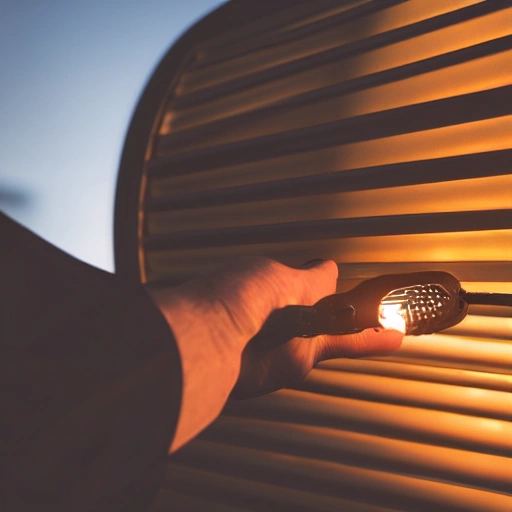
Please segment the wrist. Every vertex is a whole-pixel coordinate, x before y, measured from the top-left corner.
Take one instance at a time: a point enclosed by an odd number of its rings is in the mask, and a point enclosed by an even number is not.
[[[220,413],[237,381],[239,374],[244,343],[234,331],[227,311],[213,299],[203,294],[199,295],[191,288],[180,287],[172,290],[148,290],[149,294],[166,319],[173,333],[180,357],[182,369],[182,403],[175,438],[171,446],[171,451],[177,449],[197,434],[217,417]]]

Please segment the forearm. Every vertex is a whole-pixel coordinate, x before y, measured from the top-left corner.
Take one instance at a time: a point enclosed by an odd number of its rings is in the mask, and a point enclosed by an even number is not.
[[[101,506],[112,511],[129,509],[123,501],[129,487],[133,511],[140,496],[142,511],[157,483],[156,472],[163,472],[180,405],[181,372],[177,350],[167,323],[141,287],[128,287],[114,276],[79,262],[0,214],[0,230],[3,246],[0,252],[1,303],[0,340],[0,380],[2,416],[0,503],[9,502],[1,510],[95,510]]]
[[[210,299],[205,301],[206,294],[192,294],[190,288],[169,291],[150,290],[149,293],[162,310],[174,333],[180,356],[183,377],[181,405],[176,431],[169,451],[173,452],[190,440],[211,423],[221,412],[239,376],[241,355],[247,339],[245,335],[236,332],[227,311],[220,303]]]

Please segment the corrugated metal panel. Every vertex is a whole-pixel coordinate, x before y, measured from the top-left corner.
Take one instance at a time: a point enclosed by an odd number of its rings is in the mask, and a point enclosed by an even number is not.
[[[263,254],[293,266],[320,256],[339,262],[341,291],[377,274],[435,269],[452,271],[470,291],[510,291],[512,276],[512,9],[507,2],[457,1],[334,1],[304,2],[200,43],[192,48],[166,100],[145,161],[140,244],[141,278],[155,286],[182,281],[236,255]],[[503,511],[512,510],[512,321],[506,308],[473,306],[462,324],[437,335],[405,339],[401,350],[389,356],[322,362],[300,387],[248,401],[230,403],[220,419],[196,441],[184,448],[172,459],[165,487],[154,510],[420,510]]]

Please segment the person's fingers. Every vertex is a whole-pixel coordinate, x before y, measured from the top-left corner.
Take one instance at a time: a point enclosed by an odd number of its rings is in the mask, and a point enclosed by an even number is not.
[[[303,305],[313,305],[325,296],[335,293],[338,274],[338,266],[333,260],[314,260],[306,264],[300,269],[292,269],[300,286],[297,299],[297,303]]]
[[[322,336],[317,340],[316,347],[316,362],[328,359],[343,357],[357,357],[395,350],[400,347],[404,334],[396,330],[374,329],[367,329],[359,333],[349,335],[337,336]]]
[[[307,375],[314,365],[316,353],[314,344],[309,340],[302,338],[293,338],[283,345],[274,348],[261,351],[256,347],[249,345],[243,355],[240,376],[236,386],[232,393],[232,398],[250,398],[274,391],[298,383]]]

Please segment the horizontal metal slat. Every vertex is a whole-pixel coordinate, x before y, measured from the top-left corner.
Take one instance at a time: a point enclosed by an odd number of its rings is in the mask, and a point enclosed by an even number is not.
[[[496,176],[509,175],[512,161],[512,149],[497,151],[384,165],[380,166],[285,179],[232,187],[192,191],[164,196],[160,187],[158,178],[149,181],[150,194],[145,203],[145,207],[148,212],[180,210],[202,207],[210,207],[258,201],[282,200],[313,195],[383,189],[402,186],[436,183],[442,184],[447,181],[466,180]],[[462,167],[465,173],[459,172]]]
[[[467,387],[450,384],[426,382],[382,376],[364,375],[332,371],[327,369],[313,369],[304,381],[293,388],[325,395],[330,395],[382,403],[398,404],[427,409],[443,410],[480,417],[485,417],[512,421],[512,385],[508,392]]]
[[[299,512],[309,512],[313,510],[320,512],[338,512],[342,510],[350,510],[350,512],[391,512],[391,509],[344,499],[325,496],[319,494],[272,484],[225,474],[221,472],[203,470],[179,464],[172,463],[167,466],[165,488],[177,489],[181,492],[187,492],[204,496],[230,504],[236,503],[248,507],[250,511],[291,510]],[[199,511],[212,510],[218,510],[210,507]]]
[[[225,411],[227,415],[333,428],[441,446],[508,457],[512,454],[512,425],[510,421],[478,417],[450,412],[417,408],[407,406],[364,401],[354,399],[320,395],[303,391],[291,390],[281,390],[265,397],[229,403]]]
[[[260,33],[255,40],[245,39],[241,44],[243,48],[231,43],[220,52],[204,50],[205,56],[196,67],[183,74],[179,87],[191,91],[204,88],[223,81],[230,80],[236,77],[327,50],[337,46],[409,25],[472,5],[480,3],[480,0],[460,0],[449,2],[438,0],[432,0],[427,3],[416,0],[407,2],[402,2],[383,9],[380,2],[374,2],[362,9],[356,8],[369,2],[357,2],[340,7],[338,12],[332,13],[320,22],[315,23],[313,27],[309,24],[293,31],[272,36],[271,48],[269,38],[262,38]],[[215,66],[208,62],[213,57],[218,62]],[[243,55],[235,56],[243,50]],[[354,13],[359,16],[354,19]]]
[[[251,22],[245,23],[239,27],[234,27],[233,29],[201,42],[200,51],[204,54],[232,46],[236,43],[242,44],[246,41],[252,39],[259,40],[264,33],[266,37],[271,37],[272,34],[285,32],[288,27],[294,23],[307,22],[308,18],[315,17],[324,12],[329,11],[339,5],[339,0],[319,0],[313,4],[307,1],[297,2],[294,6],[282,9],[278,8],[273,12],[258,18]]]
[[[342,145],[236,165],[231,165],[213,169],[217,163],[203,157],[203,162],[171,162],[166,159],[158,159],[149,163],[149,177],[158,175],[163,178],[153,185],[159,189],[159,195],[221,188],[329,173],[424,160],[430,160],[461,155],[484,153],[501,150],[509,150],[512,133],[512,115],[480,121],[387,137]],[[207,166],[203,171],[200,166]]]
[[[144,238],[144,247],[149,250],[209,248],[248,244],[265,244],[279,242],[313,241],[323,239],[338,239],[360,237],[385,236],[411,234],[512,229],[512,207],[511,209],[422,214],[400,215],[346,219],[334,219],[319,221],[286,223],[208,230],[199,230],[191,232],[168,233],[160,235],[151,235]]]
[[[366,358],[358,359],[340,358],[319,362],[318,368],[352,373],[388,376],[399,379],[416,380],[426,382],[438,382],[460,386],[477,387],[483,389],[490,389],[508,392],[512,389],[512,375],[480,371],[462,370],[432,366],[402,363],[387,361],[374,361]]]
[[[159,131],[160,134],[168,134],[172,130],[177,139],[182,136],[187,141],[187,133],[198,133],[204,135],[209,132],[215,132],[215,129],[230,131],[234,123],[252,126],[257,130],[267,115],[271,117],[282,115],[285,121],[288,113],[296,109],[342,97],[346,95],[374,87],[382,86],[403,80],[418,78],[425,74],[459,65],[504,51],[510,48],[511,35],[506,35],[426,59],[360,76],[342,80],[336,83],[316,88],[309,91],[293,94],[273,104],[252,108],[244,112],[233,112],[223,104],[215,105],[211,104],[206,108],[187,109],[181,110],[169,106]],[[242,127],[242,136],[248,128]]]
[[[178,453],[176,459],[194,467],[205,469],[217,468],[229,474],[237,474],[261,481],[275,482],[287,487],[297,488],[330,496],[349,497],[376,504],[384,502],[389,506],[414,510],[427,510],[437,506],[448,511],[490,511],[503,512],[512,502],[512,496],[465,487],[460,487],[441,482],[420,479],[403,475],[398,475],[307,458],[266,452],[245,448],[236,448],[223,444],[200,440]]]
[[[469,315],[458,325],[444,331],[445,333],[460,336],[482,337],[487,339],[512,340],[512,312],[509,307],[508,317],[497,317],[487,316]]]
[[[335,3],[330,8],[317,12],[310,16],[288,23],[282,27],[281,33],[286,34],[295,38],[304,36],[304,34],[322,29],[340,14],[344,14],[348,11],[356,11],[360,16],[358,7],[366,4],[370,4],[373,0],[343,0]],[[385,0],[382,4],[386,6],[395,4],[402,0]],[[258,36],[251,39],[255,44],[260,43]],[[232,49],[232,44],[227,46]]]
[[[187,495],[180,492],[169,491],[168,489],[160,489],[160,490],[153,503],[147,512],[203,512],[209,510],[213,510],[216,512],[250,512],[250,509],[234,506],[211,499],[206,499],[191,495]],[[196,495],[198,490],[196,483]]]
[[[338,83],[430,59],[437,56],[510,35],[512,20],[512,9],[497,12],[428,33],[374,50],[361,55],[353,55],[353,48],[342,48],[348,58],[342,58],[341,52],[329,56],[328,63],[324,63],[316,56],[311,65],[311,69],[305,69],[302,62],[293,63],[294,69],[289,69],[292,65],[286,65],[241,79],[233,83],[222,84],[204,91],[173,99],[169,105],[172,110],[189,107],[189,115],[195,115],[199,120],[196,124],[207,122],[216,118],[243,112],[281,101],[293,96]]]
[[[419,364],[437,366],[456,369],[464,369],[512,375],[512,344],[484,338],[480,339],[475,337],[450,335],[441,333],[422,338],[405,337],[399,350],[386,356],[373,356],[368,359],[376,361],[404,362],[410,364]]]
[[[484,280],[467,280],[462,283],[463,287],[466,291],[473,292],[481,292],[504,293],[512,293],[512,279],[508,279],[506,276],[502,281],[492,282],[481,282]],[[512,266],[511,269],[512,272]]]
[[[288,222],[306,222],[339,218],[375,217],[387,215],[401,215],[464,211],[470,206],[472,210],[505,209],[512,207],[512,175],[473,179],[418,185],[384,188],[380,189],[337,193],[333,190],[328,194],[316,195],[312,193],[308,196],[244,202],[244,194],[238,197],[235,192],[231,199],[238,203],[219,206],[193,208],[194,200],[190,201],[185,209],[156,212],[151,212],[151,206],[156,205],[163,208],[166,203],[162,201],[148,205],[146,220],[147,234],[170,233],[180,231],[192,231],[200,229],[214,229]],[[213,200],[223,196],[213,194]],[[367,181],[366,186],[371,187],[372,183]]]
[[[463,124],[491,118],[502,117],[512,114],[512,85],[489,90],[429,102],[355,117],[266,136],[260,138],[235,142],[225,145],[210,147],[158,158],[151,163],[149,170],[153,173],[157,173],[160,159],[165,166],[179,167],[182,173],[259,161],[291,154],[313,151],[323,148],[374,139],[379,139],[414,132],[430,130],[447,126]]]
[[[429,270],[438,270],[450,272],[461,279],[500,280],[510,278],[512,281],[512,267],[508,261],[468,261],[464,262],[450,261],[418,261],[416,262],[379,262],[357,263],[344,263],[339,265],[340,280],[338,281],[339,291],[345,291],[353,287],[362,280],[384,274],[411,272],[417,272]],[[169,274],[169,269],[165,270],[160,269],[161,275],[152,275],[153,279],[146,284],[153,287],[176,286],[211,268],[207,265],[200,268],[189,267],[184,269],[182,264],[178,269],[174,269],[173,273]],[[484,314],[508,317],[510,312],[508,308],[499,308],[492,306],[471,306],[470,310],[478,311],[479,316]]]
[[[214,424],[201,435],[202,439],[279,453],[290,454],[356,466],[370,468],[424,478],[448,481],[462,485],[471,485],[495,491],[508,492],[512,487],[512,460],[503,457],[382,437],[330,428],[271,421],[222,416]]]
[[[512,84],[512,71],[509,65],[512,60],[512,50],[506,48],[512,47],[512,35],[501,40],[503,48],[499,51],[480,57],[432,70],[422,70],[425,72],[404,78],[398,77],[390,83],[378,84],[358,90],[347,89],[348,84],[344,83],[339,87],[326,87],[323,94],[318,90],[279,104],[183,130],[176,130],[183,118],[180,114],[171,116],[171,124],[164,123],[159,132],[167,134],[159,137],[157,153],[161,155],[174,153],[242,140],[353,117],[475,92]],[[485,43],[489,51],[496,50],[497,43]],[[481,54],[481,49],[472,56]],[[464,49],[468,57],[471,53]]]
[[[360,14],[359,7],[366,4],[370,4],[373,0],[341,0],[334,4],[330,8],[314,14],[308,17],[293,21],[282,27],[282,33],[295,37],[303,37],[305,33],[313,31],[321,30],[335,18],[340,14],[344,15],[347,11],[356,12],[358,17]],[[393,5],[403,0],[386,0],[381,4],[385,6]],[[256,44],[258,43],[258,35],[251,40]]]
[[[416,37],[420,42],[423,37],[431,37],[433,33],[439,33],[439,38],[445,37],[443,32],[448,29],[456,34],[459,26],[468,23],[472,23],[480,17],[485,18],[497,8],[502,8],[499,3],[488,3],[484,2],[464,9],[454,13],[450,13],[417,23],[367,39],[335,48],[273,67],[200,90],[185,94],[185,90],[172,99],[172,104],[181,107],[214,101],[227,95],[235,95],[241,91],[253,88],[262,88],[261,95],[265,95],[267,83],[286,82],[293,76],[306,83],[298,87],[303,91],[317,87],[311,85],[317,82],[310,75],[312,69],[316,69],[321,75],[323,66],[327,64],[331,67],[331,75],[337,75],[337,63],[349,56],[353,58],[357,53],[374,51],[379,52],[383,47],[388,49],[394,46],[403,46],[404,42],[410,47],[414,45],[409,41]],[[439,41],[435,46],[442,49],[437,54],[458,49],[466,45],[460,44],[456,46],[444,44],[440,46]],[[423,56],[419,50],[415,61],[435,55],[431,52],[425,52]],[[398,60],[399,64],[395,64],[387,67],[395,67],[410,61],[410,55],[408,61]],[[509,35],[510,31],[499,35]],[[397,56],[392,59],[396,62]],[[483,40],[493,39],[488,37]]]
[[[469,270],[462,265],[452,264],[449,271],[456,276],[460,282],[461,286],[465,291],[479,293],[512,294],[512,282],[503,281],[512,276],[512,265],[502,265],[497,262],[490,261],[483,264],[472,263],[476,265]],[[361,264],[348,265],[342,264],[338,265],[339,274],[337,284],[338,291],[346,291],[358,284],[365,279],[384,274],[418,272],[429,269],[429,265],[435,265],[430,270],[439,268],[442,263],[428,262],[417,262],[413,264],[403,263],[404,267],[399,267],[400,263],[392,264],[380,264],[376,263],[367,265]],[[484,317],[493,316],[504,318],[511,316],[499,314],[505,306],[469,304],[469,315],[479,315]],[[491,311],[496,311],[497,315],[474,313],[473,308],[479,309],[484,307]],[[507,313],[511,313],[510,309],[506,308]],[[470,275],[472,281],[467,280]],[[490,276],[494,280],[487,280]]]
[[[391,355],[384,358],[374,357],[372,359],[378,362],[384,361],[393,363],[444,368],[453,371],[468,371],[485,372],[508,371],[492,366],[488,366],[478,361],[473,362],[455,361],[455,362],[441,358],[422,356],[415,357],[406,355],[399,354],[397,355]]]
[[[203,273],[210,270],[234,257],[246,255],[259,255],[272,258],[296,268],[306,261],[321,257],[334,260],[340,264],[353,263],[361,264],[378,262],[383,263],[401,262],[403,271],[412,263],[430,261],[434,263],[443,261],[444,269],[448,270],[450,262],[458,263],[467,262],[468,272],[474,263],[493,261],[501,262],[501,267],[507,269],[512,258],[510,241],[512,234],[510,230],[468,232],[430,233],[419,235],[401,235],[322,240],[268,244],[260,244],[181,250],[155,251],[146,253],[149,280],[165,278],[176,278]],[[495,276],[498,281],[503,277]],[[430,265],[427,269],[434,267]]]
[[[292,19],[286,16],[286,12],[276,13],[271,18],[274,23],[280,14],[287,18],[286,22],[275,29],[268,27],[262,32],[257,32],[252,36],[248,36],[246,24],[238,30],[239,35],[234,42],[231,32],[221,35],[223,43],[219,45],[211,40],[204,41],[199,47],[200,59],[191,66],[190,71],[196,70],[200,73],[203,69],[207,70],[213,66],[220,66],[219,71],[225,72],[229,71],[222,64],[236,61],[254,53],[267,53],[276,51],[280,48],[298,39],[302,39],[310,34],[325,30],[333,23],[338,24],[361,17],[401,1],[402,0],[385,0],[376,5],[372,0],[334,1],[324,2],[323,10],[320,2],[315,5],[316,9],[311,16]],[[303,7],[304,8],[311,2],[304,2]]]
[[[469,305],[469,314],[480,316],[492,316],[502,318],[510,318],[510,308],[505,306],[476,305]]]

